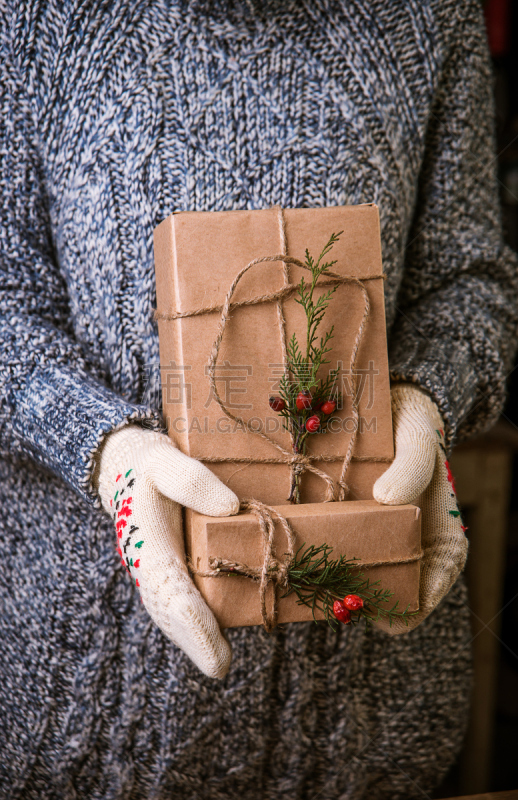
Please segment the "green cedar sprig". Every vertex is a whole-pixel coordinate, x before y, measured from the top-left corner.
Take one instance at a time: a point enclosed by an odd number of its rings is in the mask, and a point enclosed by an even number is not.
[[[288,588],[284,596],[295,593],[298,603],[311,607],[314,619],[316,608],[323,612],[326,620],[333,629],[339,625],[333,613],[333,602],[351,594],[359,595],[365,603],[362,609],[351,613],[351,623],[356,624],[364,620],[366,627],[382,618],[388,620],[390,627],[396,619],[403,620],[408,626],[408,619],[417,612],[408,612],[408,607],[403,611],[398,610],[399,601],[387,608],[383,604],[389,604],[393,593],[379,586],[380,581],[372,582],[364,577],[354,559],[347,559],[344,555],[332,560],[332,548],[325,543],[319,546],[300,546],[288,571]]]
[[[323,262],[324,257],[328,254],[343,232],[333,233],[315,262],[306,248],[305,255],[305,265],[311,272],[311,280],[308,284],[302,275],[295,301],[304,309],[307,321],[305,350],[302,350],[294,333],[287,344],[288,359],[292,380],[285,376],[280,388],[286,392],[285,401],[303,391],[309,391],[321,388],[318,373],[319,369],[329,361],[324,356],[331,351],[329,343],[333,336],[334,326],[321,337],[319,343],[317,332],[323,319],[330,300],[337,287],[332,287],[315,299],[315,292],[319,278],[331,270],[337,260]]]
[[[334,334],[334,326],[320,335],[320,328],[330,301],[338,286],[333,286],[321,293],[317,292],[319,279],[331,270],[337,260],[328,261],[324,260],[344,231],[332,234],[316,261],[306,248],[305,255],[305,264],[312,275],[309,282],[302,275],[295,300],[304,310],[306,318],[306,336],[303,348],[294,333],[287,343],[288,371],[280,380],[279,394],[286,406],[279,412],[283,419],[283,426],[291,435],[295,452],[304,454],[309,433],[306,428],[306,421],[316,413],[320,418],[319,434],[326,430],[332,415],[319,414],[318,407],[326,400],[334,400],[339,408],[341,395],[337,388],[338,369],[329,370],[325,376],[320,374],[322,367],[329,363],[328,355],[332,349],[330,343]],[[312,402],[311,408],[300,410],[296,404],[297,396],[301,393],[310,393]],[[300,502],[300,478],[297,474],[291,487],[290,500],[296,503]]]

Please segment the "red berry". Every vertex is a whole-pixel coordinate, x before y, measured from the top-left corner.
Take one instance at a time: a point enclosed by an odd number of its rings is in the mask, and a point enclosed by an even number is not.
[[[333,602],[333,611],[334,615],[337,619],[345,624],[349,623],[351,619],[351,613],[344,605],[341,601],[337,600]]]
[[[296,406],[299,411],[311,408],[312,397],[309,391],[305,391],[303,392],[299,392],[296,399]]]
[[[281,398],[277,396],[273,396],[269,398],[269,405],[274,411],[278,412],[283,411],[286,405],[285,401]]]
[[[319,429],[320,425],[320,419],[317,415],[313,415],[307,420],[305,425],[306,429],[309,433],[314,433]]]
[[[336,407],[336,402],[332,400],[327,400],[322,404],[321,409],[322,412],[327,415],[331,414],[335,411]]]
[[[343,601],[343,605],[350,611],[358,611],[362,609],[364,604],[362,598],[354,594],[350,594],[345,597]]]

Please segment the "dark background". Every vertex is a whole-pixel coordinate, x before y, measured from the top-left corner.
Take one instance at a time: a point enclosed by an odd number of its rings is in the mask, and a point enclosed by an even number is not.
[[[476,792],[518,789],[518,448],[515,448],[513,463],[505,572],[504,596],[501,625],[495,726],[492,744],[492,768],[488,786],[477,787]],[[493,62],[499,184],[504,232],[507,243],[518,252],[518,0],[488,0],[483,4],[489,44]],[[518,435],[518,360],[508,379],[509,395],[502,417],[507,423],[513,425]],[[464,794],[461,777],[462,768],[457,764],[434,797],[441,798]]]
[[[489,43],[493,59],[496,112],[497,147],[504,233],[508,244],[518,251],[518,3],[511,0],[490,0],[484,5]],[[514,459],[504,594],[504,608],[502,619],[497,711],[491,791],[518,788],[518,453]],[[503,416],[518,429],[518,361],[509,378],[509,395]]]

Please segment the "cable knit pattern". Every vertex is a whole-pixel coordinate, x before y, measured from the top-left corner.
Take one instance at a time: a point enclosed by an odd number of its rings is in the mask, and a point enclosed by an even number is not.
[[[77,0],[15,3],[5,0],[0,9],[2,80],[0,84],[0,362],[0,540],[2,559],[0,647],[0,797],[29,799],[226,798],[419,798],[439,781],[461,744],[469,690],[469,624],[462,583],[416,631],[401,639],[344,628],[335,634],[318,625],[292,625],[268,638],[260,629],[232,630],[233,665],[221,685],[204,678],[151,622],[117,561],[110,521],[83,500],[96,501],[91,487],[92,457],[107,431],[136,419],[158,425],[158,355],[152,246],[153,227],[172,211],[307,206],[376,202],[380,210],[392,376],[419,384],[430,392],[444,417],[449,442],[487,427],[498,415],[516,341],[517,261],[502,244],[497,206],[490,73],[481,12],[477,0],[149,0]]]

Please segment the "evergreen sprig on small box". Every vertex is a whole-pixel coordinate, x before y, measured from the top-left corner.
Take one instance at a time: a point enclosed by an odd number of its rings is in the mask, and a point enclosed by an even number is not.
[[[280,380],[279,395],[268,398],[270,407],[283,417],[283,427],[290,432],[294,453],[304,454],[311,436],[325,431],[341,401],[341,394],[337,387],[338,369],[330,369],[326,375],[320,375],[323,366],[329,363],[334,326],[322,334],[318,332],[337,285],[333,286],[315,298],[319,279],[331,270],[337,261],[323,261],[344,231],[332,235],[315,262],[306,248],[305,265],[311,273],[311,281],[307,282],[302,276],[295,300],[304,310],[306,317],[306,339],[303,348],[294,333],[287,343],[288,369]],[[396,619],[403,619],[408,625],[409,610],[397,611],[398,602],[388,608],[382,606],[390,602],[393,593],[380,587],[380,581],[372,582],[364,578],[355,561],[344,556],[332,560],[332,549],[325,543],[317,547],[300,547],[288,569],[288,587],[285,596],[295,593],[298,603],[311,607],[314,616],[317,609],[323,612],[329,625],[335,628],[337,621],[354,624],[362,620],[368,625],[382,618],[387,619],[390,625]],[[293,503],[300,503],[300,472],[294,471],[289,499]]]
[[[332,560],[332,548],[325,543],[319,546],[301,547],[297,552],[293,561],[288,570],[288,588],[284,595],[296,594],[298,604],[310,607],[315,619],[315,609],[322,611],[330,627],[335,628],[338,622],[357,624],[363,620],[367,626],[381,619],[387,620],[391,626],[395,619],[403,619],[408,625],[408,618],[414,612],[398,611],[398,601],[388,608],[384,606],[390,602],[394,592],[382,588],[379,581],[373,582],[364,577],[355,559],[348,559],[345,555]]]

